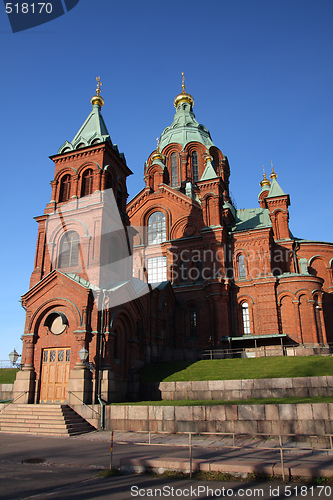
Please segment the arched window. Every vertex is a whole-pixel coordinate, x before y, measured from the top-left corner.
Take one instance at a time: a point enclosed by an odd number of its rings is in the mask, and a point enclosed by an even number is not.
[[[78,233],[75,231],[68,231],[63,237],[60,245],[59,264],[59,268],[74,267],[78,265],[79,259],[79,245],[80,239]]]
[[[158,244],[166,241],[166,218],[164,212],[155,212],[148,218],[148,245]]]
[[[174,187],[178,186],[178,177],[177,158],[177,153],[172,153],[171,156],[171,186]]]
[[[197,313],[196,308],[193,304],[189,309],[190,330],[190,337],[192,338],[196,338],[197,336]]]
[[[122,189],[120,185],[119,185],[117,189],[117,205],[119,210],[121,211],[122,209]]]
[[[242,311],[243,327],[243,331],[244,335],[247,334],[251,334],[250,320],[249,311],[249,307],[247,302],[243,302],[241,308],[242,306]]]
[[[67,175],[63,176],[61,180],[59,202],[64,202],[68,201],[70,197],[71,177],[68,173]]]
[[[87,169],[83,174],[82,179],[82,183],[81,196],[83,197],[92,194],[93,190],[93,173],[92,169]]]
[[[198,161],[198,155],[196,151],[195,150],[192,154],[192,168],[193,178],[193,182],[195,182],[199,181]]]
[[[245,260],[244,255],[240,254],[238,260],[238,264],[239,278],[242,279],[246,278],[246,271]]]
[[[211,163],[216,173],[216,164],[217,164],[214,157],[213,156],[213,161],[212,159]]]

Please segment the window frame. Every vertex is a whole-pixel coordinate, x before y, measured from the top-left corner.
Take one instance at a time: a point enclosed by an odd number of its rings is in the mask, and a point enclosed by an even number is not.
[[[147,265],[148,283],[159,283],[167,281],[167,260],[166,256],[158,256],[156,257],[151,257],[147,259]]]
[[[242,314],[242,325],[243,335],[251,335],[251,327],[250,312],[250,308],[248,302],[244,301],[246,302],[242,302],[241,306]]]
[[[192,169],[193,183],[195,183],[199,181],[199,174],[198,159],[198,155],[197,151],[193,151],[192,154]]]
[[[155,210],[148,218],[147,225],[147,245],[149,246],[157,244],[161,244],[167,241],[167,236],[166,217],[165,213],[159,210]],[[153,218],[157,218],[157,221],[153,220]]]
[[[61,177],[60,182],[59,199],[59,203],[67,202],[70,198],[71,190],[71,183],[72,179],[70,174],[66,174]]]
[[[94,175],[93,170],[90,168],[84,171],[82,175],[81,192],[81,197],[90,196],[93,192],[93,185]]]
[[[237,258],[238,274],[238,278],[241,279],[246,279],[247,277],[246,263],[244,254],[240,253]]]
[[[78,267],[79,263],[80,253],[80,237],[76,230],[70,230],[65,233],[62,237],[60,243],[59,248],[58,269],[67,268]],[[68,248],[63,249],[66,242]],[[76,250],[74,245],[78,248]],[[68,252],[68,257],[66,256]]]
[[[171,187],[177,187],[178,185],[178,159],[176,151],[170,154],[170,162],[171,182]]]

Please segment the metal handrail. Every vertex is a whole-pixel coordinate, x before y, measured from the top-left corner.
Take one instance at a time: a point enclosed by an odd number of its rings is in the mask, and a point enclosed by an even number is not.
[[[204,359],[213,359],[215,355],[220,355],[231,356],[237,354],[241,354],[245,352],[251,352],[255,353],[258,351],[263,351],[267,352],[276,350],[285,352],[287,348],[297,350],[298,348],[307,349],[320,349],[325,350],[329,353],[331,353],[333,345],[332,343],[328,343],[324,345],[305,344],[297,346],[291,344],[277,345],[261,346],[253,347],[223,348],[219,348],[203,349],[201,356]]]
[[[189,435],[189,451],[190,473],[190,477],[192,477],[192,460],[193,462],[192,451],[193,445],[192,436],[197,435],[211,435],[232,436],[232,446],[225,445],[225,447],[240,449],[248,448],[252,450],[254,449],[250,446],[243,445],[239,446],[236,445],[236,436],[244,436],[255,437],[259,436],[268,437],[277,437],[279,440],[279,444],[274,448],[270,447],[260,446],[260,450],[280,451],[280,458],[282,473],[282,478],[285,483],[284,459],[283,452],[293,450],[315,450],[311,447],[301,446],[297,448],[283,445],[282,437],[298,436],[302,437],[315,438],[328,437],[330,441],[330,448],[315,448],[316,451],[333,451],[333,434],[316,435],[312,434],[288,434],[290,433],[280,434],[254,433],[243,433],[221,432],[179,432],[173,433],[166,431],[151,431],[135,431],[141,433],[147,433],[149,437],[148,439],[148,443],[136,443],[139,444],[146,444],[154,446],[161,446],[162,443],[151,443],[151,434],[165,434],[172,435],[170,434]],[[186,446],[184,445],[178,445],[165,443],[164,446]]]
[[[2,409],[1,407],[0,413],[8,406],[11,404],[12,404],[20,397],[24,394],[28,393],[30,391],[23,391],[17,395],[14,399],[9,401]]]
[[[100,413],[95,410],[90,406],[87,404],[73,392],[72,391],[68,391],[68,394],[72,394],[74,396],[84,405],[90,409],[100,417],[101,416]],[[67,401],[68,406],[69,406],[75,411],[69,403]]]

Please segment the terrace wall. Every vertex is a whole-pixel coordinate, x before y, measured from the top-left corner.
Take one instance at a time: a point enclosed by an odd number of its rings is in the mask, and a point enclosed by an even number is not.
[[[162,400],[218,400],[223,401],[244,400],[256,398],[303,397],[328,396],[333,396],[333,376],[321,376],[319,377],[306,377],[284,378],[262,379],[202,381],[176,382],[161,382],[159,386]]]

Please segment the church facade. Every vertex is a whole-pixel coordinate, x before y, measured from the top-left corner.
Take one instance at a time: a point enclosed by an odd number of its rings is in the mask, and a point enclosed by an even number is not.
[[[141,366],[164,359],[186,358],[187,353],[199,353],[203,350],[269,344],[305,344],[324,345],[333,342],[333,244],[295,238],[288,229],[290,197],[280,187],[273,169],[269,179],[260,181],[259,208],[237,210],[229,192],[230,169],[228,159],[214,143],[207,128],[197,122],[193,111],[194,99],[187,93],[184,87],[174,102],[176,112],[172,124],[162,132],[156,150],[150,154],[144,168],[145,187],[127,204],[126,179],[131,173],[124,156],[112,142],[101,113],[104,102],[99,87],[91,101],[93,109],[72,141],[66,141],[52,158],[55,166],[51,200],[42,215],[36,218],[38,225],[36,256],[29,291],[22,296],[22,304],[26,311],[26,324],[23,336],[22,371],[18,374],[14,389],[18,401],[30,403],[68,401],[74,404],[127,399],[139,394],[136,372]]]

